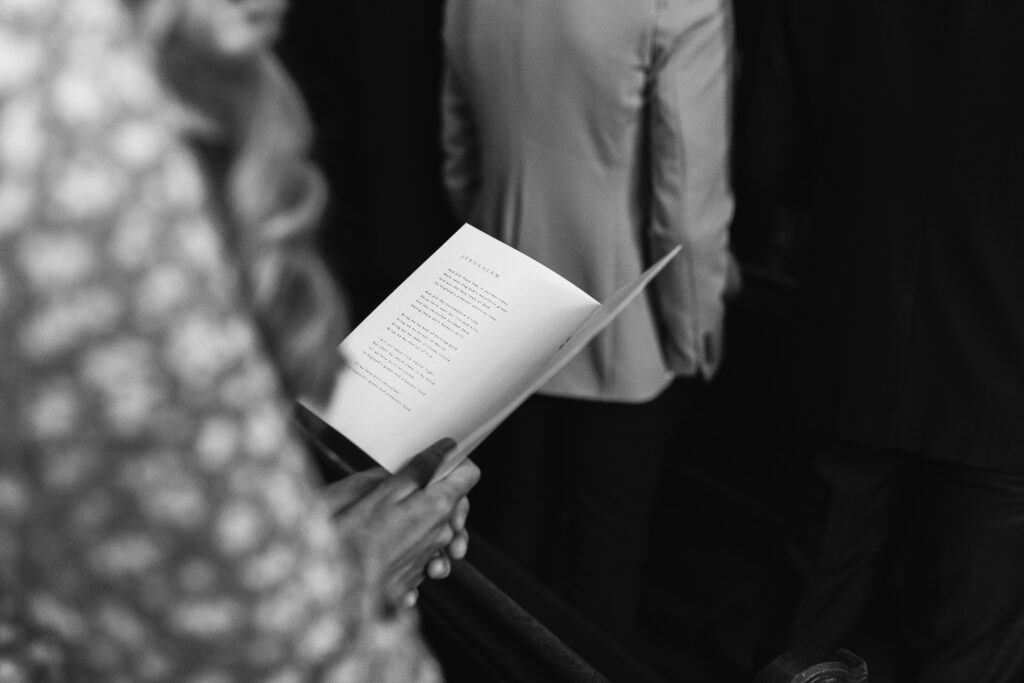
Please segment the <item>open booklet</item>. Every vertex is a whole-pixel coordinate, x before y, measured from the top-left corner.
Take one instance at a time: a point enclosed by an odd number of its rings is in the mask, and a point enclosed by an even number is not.
[[[601,304],[557,274],[513,248],[466,224],[434,253],[346,337],[339,349],[348,362],[327,405],[303,404],[389,471],[395,471],[413,456],[445,436],[458,442],[435,478],[444,477],[527,398],[539,389],[630,303],[679,250],[679,246]]]

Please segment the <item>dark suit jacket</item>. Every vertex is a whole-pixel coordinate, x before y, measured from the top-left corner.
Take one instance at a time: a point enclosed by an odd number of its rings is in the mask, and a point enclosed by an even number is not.
[[[1024,71],[1024,3],[1007,0],[770,0],[758,51],[746,60],[752,91],[744,126],[750,143],[741,165],[750,183],[775,201],[803,207],[813,217],[799,353],[805,414],[830,433],[870,446],[914,451],[940,458],[993,467],[1024,467]]]

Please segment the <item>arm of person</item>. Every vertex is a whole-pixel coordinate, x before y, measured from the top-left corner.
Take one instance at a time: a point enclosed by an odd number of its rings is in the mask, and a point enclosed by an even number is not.
[[[470,221],[473,203],[480,186],[481,174],[478,142],[471,104],[458,71],[457,46],[460,40],[464,40],[450,20],[445,25],[445,60],[442,91],[442,144],[444,153],[443,176],[446,189],[457,220]]]
[[[658,15],[650,103],[650,144],[652,208],[648,238],[652,259],[658,258],[679,243],[684,249],[653,285],[663,324],[663,348],[668,366],[678,374],[712,376],[721,360],[725,294],[732,262],[728,247],[728,229],[734,207],[729,178],[729,148],[731,95],[733,80],[733,45],[730,9],[724,0],[666,3]]]
[[[0,627],[23,640],[18,661],[32,681],[41,666],[91,680],[439,680],[439,671],[415,632],[415,612],[386,612],[374,563],[333,529],[328,506],[315,494],[304,449],[288,426],[288,400],[246,307],[228,238],[215,220],[196,162],[168,125],[161,92],[117,2],[84,0],[67,13],[41,12],[36,20],[12,23],[29,34],[3,48],[47,44],[45,70],[0,92],[0,172],[7,203],[0,217],[0,396],[0,594]]]

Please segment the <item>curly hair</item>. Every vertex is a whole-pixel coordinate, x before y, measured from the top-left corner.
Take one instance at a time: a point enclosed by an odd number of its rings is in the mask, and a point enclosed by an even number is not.
[[[207,176],[213,196],[241,262],[253,311],[290,393],[321,399],[327,396],[343,363],[336,349],[347,327],[344,304],[314,241],[327,198],[326,182],[308,158],[313,126],[298,91],[267,45],[230,53],[212,41],[219,12],[232,11],[230,0],[123,0],[138,16],[148,43],[152,46],[158,73],[184,113],[184,131]]]

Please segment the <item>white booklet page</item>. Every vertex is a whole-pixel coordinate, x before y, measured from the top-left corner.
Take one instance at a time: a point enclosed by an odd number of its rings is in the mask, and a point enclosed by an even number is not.
[[[679,249],[672,252],[602,305],[554,272],[502,242],[466,224],[413,273],[345,339],[339,349],[348,362],[326,407],[303,400],[303,404],[391,472],[442,437],[452,437],[458,444],[437,476],[444,476],[521,403],[562,367],[630,302]]]

